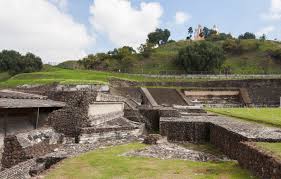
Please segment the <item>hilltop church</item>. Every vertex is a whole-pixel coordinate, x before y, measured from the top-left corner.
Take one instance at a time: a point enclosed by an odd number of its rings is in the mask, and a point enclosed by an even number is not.
[[[203,26],[199,25],[198,26],[195,30],[194,39],[196,41],[205,40],[204,34],[204,30]],[[219,34],[219,30],[217,26],[215,24],[212,29],[212,30],[217,32],[217,34]]]

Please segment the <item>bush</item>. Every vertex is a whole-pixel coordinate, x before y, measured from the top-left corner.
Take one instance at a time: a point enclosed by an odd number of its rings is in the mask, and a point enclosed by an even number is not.
[[[239,35],[238,39],[256,39],[256,37],[254,33],[247,32],[244,34]]]
[[[230,53],[237,54],[235,53],[240,53],[240,49],[239,42],[237,40],[231,39],[229,39],[225,41],[224,42],[222,46],[224,51]]]
[[[221,41],[229,39],[232,39],[233,38],[231,34],[221,33],[218,34],[214,33],[210,35],[206,38],[206,40],[211,41]]]
[[[81,65],[77,62],[79,61],[67,61],[63,62],[57,65],[58,67],[66,69],[80,69],[81,67]]]
[[[222,48],[212,43],[205,41],[201,42],[197,42],[184,48],[179,51],[177,62],[183,66],[187,73],[199,72],[211,72],[213,73],[221,69],[223,63],[225,59],[224,57],[224,53]]]
[[[281,49],[279,48],[277,49],[272,49],[267,51],[267,52],[270,56],[270,57],[274,59],[278,62],[281,63]]]
[[[256,40],[241,40],[227,39],[229,40],[224,41],[223,45],[222,45],[225,52],[226,52],[239,55],[240,54],[244,52],[248,52],[257,50],[259,48],[260,44],[260,42]]]

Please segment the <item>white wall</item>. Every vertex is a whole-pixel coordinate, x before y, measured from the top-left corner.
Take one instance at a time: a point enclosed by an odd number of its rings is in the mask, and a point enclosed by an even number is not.
[[[124,110],[124,103],[120,102],[110,102],[106,103],[102,102],[98,102],[100,103],[95,103],[90,105],[89,107],[88,114],[90,116],[96,116],[103,115],[111,113],[119,112],[123,112]]]

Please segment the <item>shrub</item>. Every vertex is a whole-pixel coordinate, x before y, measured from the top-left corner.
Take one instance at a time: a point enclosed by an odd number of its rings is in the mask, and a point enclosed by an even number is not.
[[[222,48],[212,43],[205,41],[201,42],[197,42],[192,44],[179,51],[177,62],[183,66],[187,73],[197,72],[215,72],[218,70],[220,70],[225,59],[224,57],[224,53]]]
[[[279,49],[272,49],[267,51],[267,52],[270,56],[270,57],[274,59],[278,62],[281,63],[281,48],[277,48]]]
[[[254,33],[246,32],[246,33],[239,35],[238,39],[256,39],[256,37]]]
[[[229,39],[225,41],[224,42],[222,46],[224,51],[226,52],[235,54],[236,53],[240,53],[240,49],[239,42],[237,40],[231,39]]]
[[[225,41],[224,41],[223,45],[222,45],[225,52],[231,53],[234,54],[240,54],[244,52],[248,52],[257,50],[259,48],[260,44],[260,42],[256,40],[239,40],[229,39]]]

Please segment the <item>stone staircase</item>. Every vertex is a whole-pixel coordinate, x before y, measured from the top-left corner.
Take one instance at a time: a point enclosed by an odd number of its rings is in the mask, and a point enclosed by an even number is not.
[[[120,113],[110,113],[105,115],[99,116],[90,117],[88,121],[86,126],[80,129],[79,143],[93,143],[111,140],[117,140],[137,138],[143,133],[145,125],[139,122],[130,121],[130,120],[124,117],[124,113],[122,112],[118,112]]]

